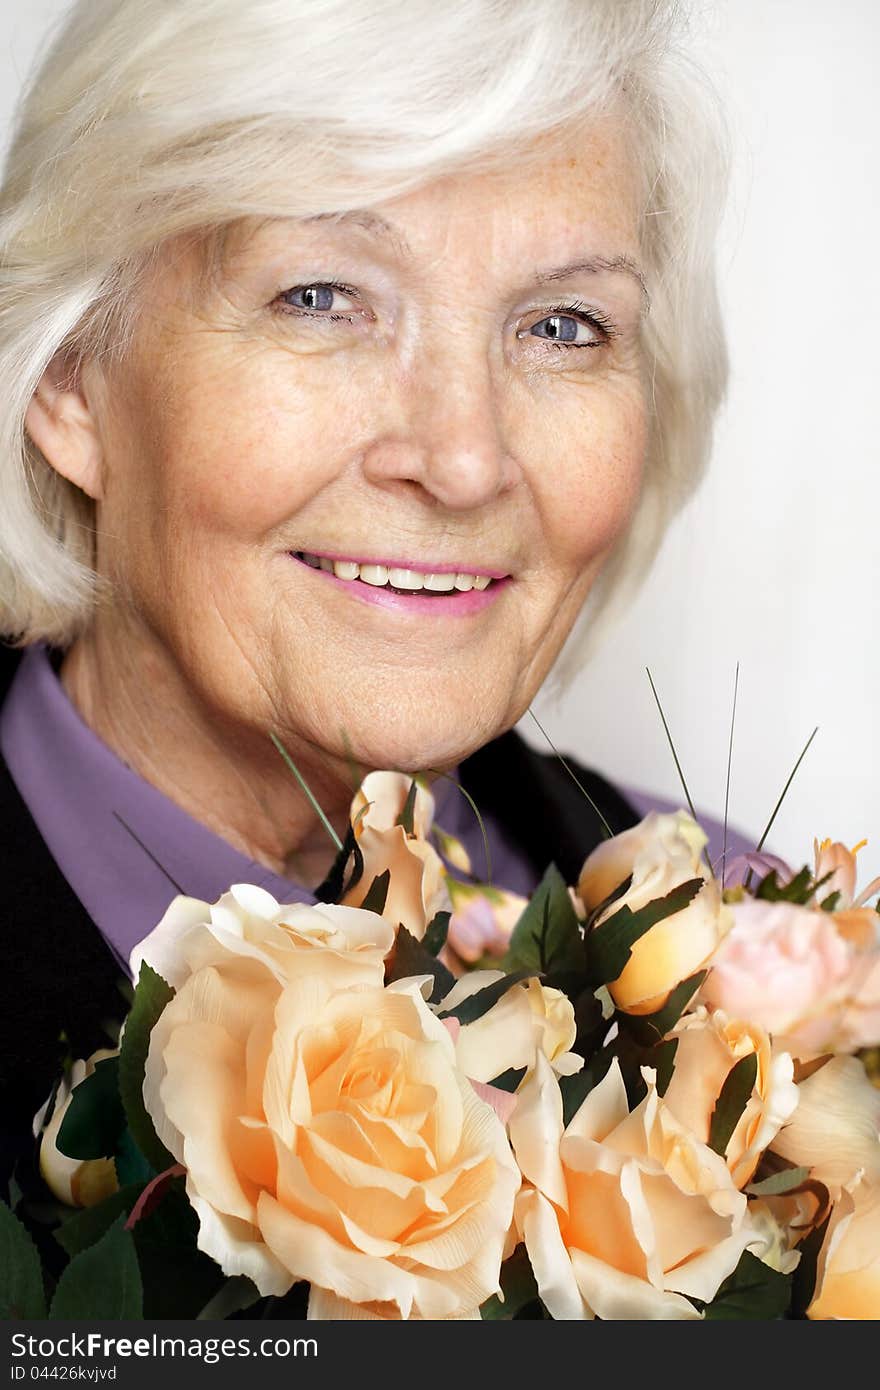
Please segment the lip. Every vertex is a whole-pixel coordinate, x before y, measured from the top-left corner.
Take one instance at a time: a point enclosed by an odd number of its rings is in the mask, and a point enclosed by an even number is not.
[[[417,568],[422,572],[487,574],[495,581],[488,589],[425,594],[419,591],[408,594],[382,587],[374,587],[357,580],[341,580],[333,573],[307,565],[292,552],[288,552],[289,556],[315,577],[327,581],[358,601],[394,611],[398,614],[416,616],[422,619],[446,617],[467,617],[483,611],[493,603],[510,581],[510,576],[482,570],[472,570],[454,566],[436,567],[429,571],[423,569],[424,561],[418,566],[401,561],[357,560],[359,564],[384,564],[388,567]],[[329,555],[325,558],[342,560],[350,558],[342,555]]]
[[[456,564],[427,562],[423,559],[418,560],[395,558],[380,558],[330,552],[311,552],[305,552],[336,562],[346,562],[361,565],[375,565],[387,568],[409,569],[422,573],[444,574],[449,573],[465,573],[500,581],[510,577],[509,572],[472,566],[466,562]]]

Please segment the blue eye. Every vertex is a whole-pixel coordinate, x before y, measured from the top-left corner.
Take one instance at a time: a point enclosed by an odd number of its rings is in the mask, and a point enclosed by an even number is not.
[[[529,331],[534,336],[554,341],[573,342],[577,340],[579,329],[585,326],[573,318],[559,315],[553,315],[545,318],[533,325]]]
[[[316,283],[301,285],[285,291],[279,296],[279,300],[286,308],[304,313],[322,317],[344,317],[357,307],[347,288],[332,283]]]
[[[333,307],[334,291],[328,286],[324,285],[306,286],[292,292],[294,298],[299,297],[301,307],[313,310],[329,310]]]
[[[578,301],[552,306],[541,319],[518,331],[518,337],[533,336],[561,348],[601,348],[617,335],[615,326],[603,313],[594,307],[588,307]]]

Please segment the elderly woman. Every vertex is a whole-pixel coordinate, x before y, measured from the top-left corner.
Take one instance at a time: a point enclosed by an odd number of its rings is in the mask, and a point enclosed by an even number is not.
[[[559,764],[510,733],[550,671],[588,598],[587,624],[644,575],[667,523],[701,474],[726,370],[711,267],[716,163],[700,88],[676,48],[675,5],[651,0],[398,0],[187,0],[79,0],[27,89],[0,194],[0,374],[2,378],[0,632],[4,633],[0,781],[3,816],[3,1122],[11,1159],[68,1046],[79,1056],[106,1041],[107,1020],[122,1015],[118,968],[179,891],[213,901],[233,881],[258,882],[282,900],[310,900],[334,853],[321,819],[276,748],[280,740],[335,828],[347,824],[354,768],[454,771],[486,816],[498,883],[527,892],[552,858],[571,876],[600,837],[599,819]],[[582,768],[578,776],[616,831],[644,810]],[[476,852],[479,832],[465,801],[442,781],[437,819]]]

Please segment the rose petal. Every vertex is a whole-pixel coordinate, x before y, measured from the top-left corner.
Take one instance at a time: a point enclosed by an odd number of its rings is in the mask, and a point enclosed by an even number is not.
[[[522,1234],[541,1298],[555,1320],[580,1320],[592,1318],[592,1312],[585,1304],[575,1277],[570,1256],[561,1235],[557,1216],[552,1204],[539,1192],[531,1188],[524,1191],[517,1200],[517,1224]]]

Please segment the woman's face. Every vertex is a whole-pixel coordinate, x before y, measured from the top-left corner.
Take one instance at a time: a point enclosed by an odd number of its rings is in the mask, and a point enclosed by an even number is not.
[[[609,124],[573,144],[548,146],[543,161],[445,178],[408,195],[347,216],[237,226],[215,276],[200,275],[195,250],[168,259],[152,291],[133,352],[96,404],[103,461],[98,506],[99,568],[118,582],[113,621],[175,671],[206,710],[251,730],[276,730],[294,745],[368,765],[419,768],[450,764],[517,721],[538,689],[637,499],[646,440],[646,399],[640,341],[644,294],[638,267],[637,190],[625,145]]]

